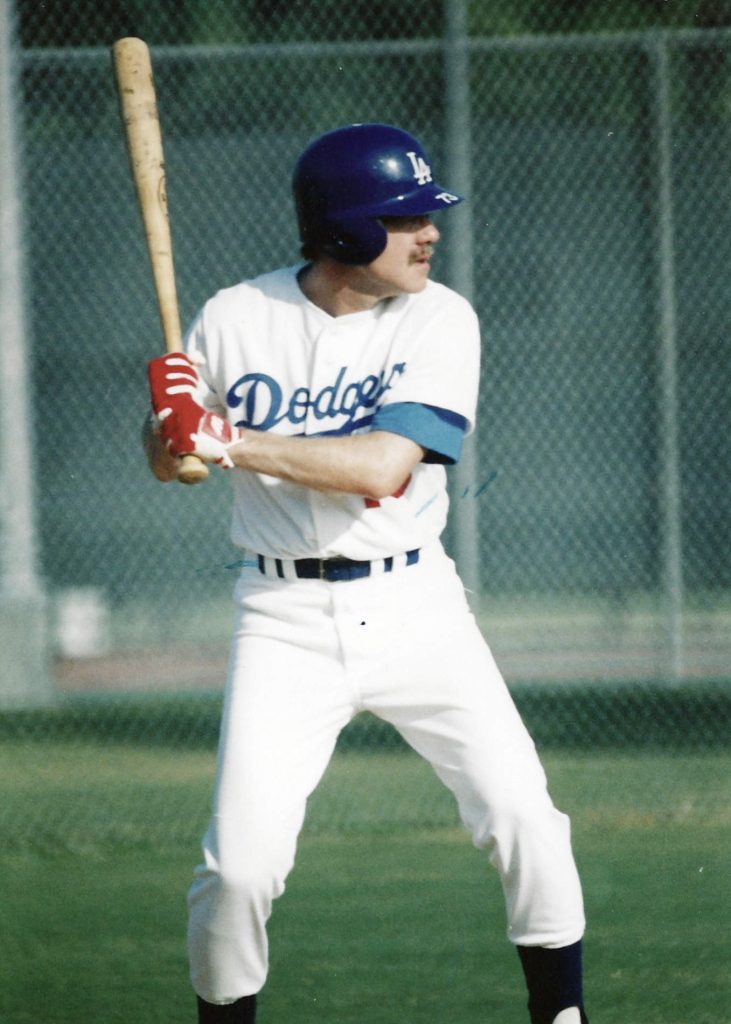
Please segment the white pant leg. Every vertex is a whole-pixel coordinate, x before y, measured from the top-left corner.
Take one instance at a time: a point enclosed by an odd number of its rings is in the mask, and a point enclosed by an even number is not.
[[[327,592],[323,587],[282,583],[260,577],[238,585],[242,609],[234,639],[221,732],[213,815],[203,843],[204,861],[197,869],[189,894],[188,947],[193,988],[206,1002],[225,1003],[258,991],[264,983],[268,968],[267,924],[273,899],[280,895],[294,860],[296,843],[304,818],[306,800],[325,771],[339,732],[352,714],[334,630],[326,608]]]
[[[585,928],[581,888],[571,848],[569,819],[552,805],[539,757],[491,654],[467,606],[462,586],[449,561],[442,557],[425,557],[422,564],[406,570],[397,580],[384,580],[376,607],[365,593],[360,598],[355,589],[338,593],[342,620],[348,612],[353,623],[367,622],[372,644],[361,653],[360,689],[363,706],[394,724],[411,746],[431,763],[440,778],[455,794],[462,819],[477,846],[488,849],[504,888],[510,941],[522,945],[564,946],[579,940]],[[351,626],[350,652],[358,642],[357,626]],[[391,586],[393,598],[385,596]]]

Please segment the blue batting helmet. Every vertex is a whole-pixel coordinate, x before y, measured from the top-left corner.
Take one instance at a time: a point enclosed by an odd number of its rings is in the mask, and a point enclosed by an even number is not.
[[[352,124],[326,133],[310,143],[297,161],[293,177],[293,189],[301,239],[304,253],[324,253],[345,264],[360,265],[370,263],[385,249],[387,236],[380,217],[422,215],[459,203],[463,199],[434,182],[428,158],[420,142],[407,132],[388,124]]]

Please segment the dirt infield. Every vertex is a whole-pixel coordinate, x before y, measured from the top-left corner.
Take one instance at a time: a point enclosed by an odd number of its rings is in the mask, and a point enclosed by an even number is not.
[[[187,690],[221,690],[226,682],[227,646],[214,648],[197,648],[193,647],[120,651],[93,658],[58,658],[53,665],[53,674],[60,693],[75,694],[97,692],[163,692]],[[499,639],[491,645],[507,683],[551,683],[657,681],[672,679],[673,675],[667,650],[654,646],[619,649],[615,647],[578,648],[554,643],[532,648],[515,646]],[[697,643],[683,651],[682,680],[721,679],[728,678],[731,664],[731,644]]]
[[[223,688],[226,675],[227,650],[213,651],[204,649],[187,648],[168,650],[163,649],[122,651],[99,657],[57,659],[53,666],[53,676],[61,693],[117,692],[130,691],[135,692],[150,691],[161,692],[194,689],[214,690]]]

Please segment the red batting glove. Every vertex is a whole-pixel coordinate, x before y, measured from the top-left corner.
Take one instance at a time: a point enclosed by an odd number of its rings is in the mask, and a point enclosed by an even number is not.
[[[198,374],[192,361],[187,354],[182,352],[167,354],[152,360],[148,364],[148,378],[152,407],[160,423],[174,411],[182,411],[193,405],[200,408],[193,398],[200,384]]]
[[[204,408],[194,399],[200,380],[192,360],[184,352],[167,354],[152,360],[148,364],[148,379],[152,408],[157,421],[161,438],[172,455],[176,456],[192,453],[195,448],[194,435],[205,412]]]
[[[233,468],[234,464],[228,453],[228,446],[241,439],[243,432],[237,427],[233,427],[220,416],[212,412],[205,412],[199,423],[196,431],[192,436],[195,446],[193,453],[205,461],[213,462],[225,469]]]
[[[190,358],[185,353],[172,353],[153,360],[148,364],[148,377],[153,410],[158,421],[160,437],[170,453],[175,457],[192,453],[205,461],[213,462],[225,468],[232,468],[233,464],[226,447],[241,438],[241,430],[233,427],[219,415],[205,410],[193,397],[199,384],[198,374]]]
[[[191,407],[182,411],[174,410],[164,418],[160,426],[160,435],[168,450],[174,456],[192,454],[207,462],[212,462],[229,470],[234,464],[227,451],[228,446],[239,440],[243,434],[239,428],[232,427],[229,423],[216,413],[205,410],[191,401]]]

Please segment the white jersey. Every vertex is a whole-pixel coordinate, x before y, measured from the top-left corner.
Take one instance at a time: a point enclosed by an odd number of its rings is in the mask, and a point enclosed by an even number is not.
[[[205,390],[199,400],[237,426],[287,435],[343,435],[381,428],[404,434],[429,449],[434,427],[444,420],[451,435],[472,430],[477,399],[480,348],[478,321],[470,304],[455,292],[430,280],[423,291],[384,301],[370,310],[334,318],[307,299],[300,289],[297,276],[301,263],[222,290],[207,302],[187,333],[186,349],[196,361]],[[454,461],[435,444],[433,457],[420,463],[396,495],[379,501],[340,492],[318,491],[269,476],[235,468],[230,471],[234,490],[232,541],[252,553],[285,559],[340,556],[367,561],[423,547],[437,539],[445,526],[448,504],[444,462]],[[401,427],[423,410],[427,408],[427,425]]]

